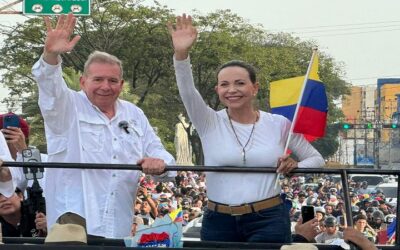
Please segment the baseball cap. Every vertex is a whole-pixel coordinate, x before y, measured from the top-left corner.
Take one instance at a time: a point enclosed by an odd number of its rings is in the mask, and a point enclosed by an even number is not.
[[[20,121],[20,128],[23,133],[26,139],[27,138],[29,137],[29,124],[23,119],[19,116],[17,115],[18,116]],[[10,112],[9,113],[3,114],[0,115],[0,127],[2,130],[3,126],[3,120],[4,116],[15,115],[17,114]]]

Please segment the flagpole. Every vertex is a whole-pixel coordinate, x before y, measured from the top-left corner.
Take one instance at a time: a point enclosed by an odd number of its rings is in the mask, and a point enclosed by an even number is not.
[[[312,55],[306,74],[304,78],[303,84],[299,97],[296,107],[293,117],[288,136],[283,153],[284,156],[288,150],[289,144],[292,136],[297,117],[298,114],[305,89],[307,80],[308,80],[311,70],[314,60],[315,56],[318,52],[318,48],[314,48],[313,51]],[[281,175],[282,174],[278,173],[276,179],[275,184],[275,188],[277,188],[279,184],[279,180]]]

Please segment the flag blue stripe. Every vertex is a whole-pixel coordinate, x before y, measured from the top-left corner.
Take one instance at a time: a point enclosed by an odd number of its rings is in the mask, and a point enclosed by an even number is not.
[[[310,108],[315,109],[322,112],[326,112],[328,111],[328,107],[327,98],[325,90],[325,85],[321,82],[315,80],[309,79],[308,79],[306,83],[306,85],[302,99],[301,104],[301,106],[309,107]]]
[[[394,232],[395,234],[396,228],[396,218],[394,221],[387,226],[387,234],[389,238],[391,237]]]
[[[295,114],[296,104],[292,105],[284,106],[273,108],[271,109],[271,113],[275,114],[279,114],[284,116],[291,121],[293,120],[294,112]]]

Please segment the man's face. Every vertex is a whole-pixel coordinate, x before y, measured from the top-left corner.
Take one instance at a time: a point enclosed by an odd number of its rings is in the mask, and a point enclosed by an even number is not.
[[[330,206],[325,206],[325,209],[327,214],[331,214],[333,210],[334,209]]]
[[[160,203],[159,205],[158,203],[157,211],[158,209],[158,213],[159,217],[161,215],[163,216],[169,213],[170,209],[169,205],[166,203]]]
[[[381,218],[374,218],[373,221],[378,225],[382,224],[382,222],[383,222]]]
[[[197,207],[202,208],[202,204],[203,204],[201,200],[197,200],[193,205],[195,207]]]
[[[141,205],[141,212],[145,214],[146,214],[150,213],[151,209],[151,208],[147,201],[143,201]]]
[[[334,234],[336,231],[336,226],[326,226],[326,233],[329,234]]]
[[[89,100],[102,111],[107,111],[110,107],[114,107],[115,102],[119,95],[122,90],[124,80],[121,79],[121,71],[120,67],[116,64],[94,62],[89,65],[87,75],[83,75],[80,79],[80,84],[81,88],[86,94]]]
[[[367,221],[363,219],[360,219],[356,221],[356,227],[361,231],[363,231],[367,224]]]
[[[0,194],[0,216],[4,216],[13,214],[19,212],[21,208],[22,195],[17,195],[15,192],[10,198],[6,198],[4,195]]]

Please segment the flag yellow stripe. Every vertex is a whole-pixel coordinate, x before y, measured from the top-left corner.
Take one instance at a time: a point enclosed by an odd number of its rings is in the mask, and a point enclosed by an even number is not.
[[[319,58],[318,54],[316,54],[312,63],[309,76],[309,79],[316,80],[316,81],[320,81],[319,74],[318,75],[319,67]]]
[[[304,80],[304,76],[299,76],[301,77],[297,77],[276,81],[270,83],[270,102],[271,108],[292,105],[297,104]]]

